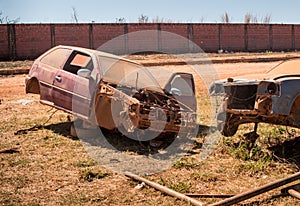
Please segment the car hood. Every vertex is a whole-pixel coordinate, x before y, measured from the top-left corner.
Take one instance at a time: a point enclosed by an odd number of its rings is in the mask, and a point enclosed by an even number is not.
[[[98,55],[98,59],[99,57],[100,66],[102,73],[102,77],[103,81],[108,83],[115,84],[122,87],[123,86],[139,89],[145,88],[157,91],[158,92],[164,93],[160,85],[155,78],[148,69],[139,64],[133,62],[122,58],[112,58]]]
[[[295,59],[297,60],[291,60],[282,62],[276,66],[271,69],[267,72],[263,74],[253,74],[235,77],[230,77],[226,79],[216,81],[211,84],[210,89],[210,94],[213,95],[220,94],[224,93],[224,86],[239,85],[258,85],[260,82],[265,81],[279,81],[288,78],[295,78],[295,77],[299,78],[300,76],[300,59]]]

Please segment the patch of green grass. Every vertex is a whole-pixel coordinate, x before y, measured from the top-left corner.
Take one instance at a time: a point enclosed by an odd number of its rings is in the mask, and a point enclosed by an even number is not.
[[[88,167],[95,166],[96,162],[95,164],[95,161],[91,160],[79,160],[76,164],[77,167]]]
[[[106,172],[99,169],[95,169],[87,168],[88,169],[81,170],[80,175],[80,179],[82,179],[82,180],[90,182],[94,180],[95,179],[101,179],[106,177],[110,174]]]
[[[184,181],[178,181],[167,178],[163,179],[162,177],[158,182],[158,183],[171,189],[178,192],[182,193],[186,193],[190,190],[191,186],[192,185],[188,182]]]
[[[197,171],[195,171],[191,173],[191,178],[200,182],[200,181],[203,182],[214,182],[218,180],[218,176],[214,174],[205,172]]]
[[[27,165],[31,162],[27,159],[13,159],[15,160],[10,160],[9,159],[8,164],[10,167],[25,166]]]
[[[191,169],[199,166],[200,164],[199,162],[195,162],[191,160],[187,159],[181,159],[177,161],[173,164],[174,167],[179,169],[180,168]]]
[[[271,161],[266,160],[264,159],[260,159],[262,160],[253,161],[249,161],[245,163],[242,163],[238,168],[238,172],[245,172],[250,174],[251,175],[257,174],[260,173],[265,172],[266,169],[269,165]]]
[[[258,138],[256,141],[251,141],[245,137],[244,136],[241,136],[237,137],[224,137],[222,142],[224,146],[228,149],[229,153],[233,155],[235,158],[240,159],[245,161],[252,160],[260,160],[262,159],[267,160],[271,160],[272,158],[272,154],[266,149],[266,145],[265,144],[260,142]]]

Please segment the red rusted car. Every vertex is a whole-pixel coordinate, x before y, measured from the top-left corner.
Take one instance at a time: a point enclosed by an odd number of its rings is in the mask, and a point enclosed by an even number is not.
[[[151,72],[146,68],[139,64],[121,57],[99,51],[83,48],[67,46],[57,46],[44,53],[38,58],[34,62],[25,81],[26,83],[26,93],[31,93],[40,94],[40,102],[68,112],[85,121],[99,126],[109,130],[119,129],[128,133],[132,133],[137,130],[141,131],[148,130],[157,132],[178,134],[181,130],[185,134],[195,130],[196,126],[196,103],[194,81],[192,74],[180,72],[181,73],[165,73],[164,81],[158,82]]]

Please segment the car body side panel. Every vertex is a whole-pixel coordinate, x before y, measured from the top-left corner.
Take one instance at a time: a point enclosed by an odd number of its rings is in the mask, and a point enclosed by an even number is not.
[[[56,74],[54,78],[53,89],[53,95],[52,93],[54,105],[58,107],[63,108],[67,111],[72,111],[73,113],[82,115],[88,117],[90,113],[92,91],[93,87],[89,85],[94,83],[86,78],[80,77],[76,75],[70,73],[63,70],[59,70]]]
[[[53,98],[52,94],[53,88],[53,83],[55,75],[55,73],[59,71],[58,69],[52,67],[42,63],[40,63],[37,70],[39,71],[37,75],[37,77],[40,83],[40,100],[45,101],[53,102]]]
[[[296,99],[300,94],[300,86],[299,88],[300,82],[300,78],[298,79],[296,79],[286,80],[282,82],[281,83],[281,92],[280,90],[281,95],[279,96],[273,96],[272,101],[272,112],[276,114],[289,115],[294,102]]]

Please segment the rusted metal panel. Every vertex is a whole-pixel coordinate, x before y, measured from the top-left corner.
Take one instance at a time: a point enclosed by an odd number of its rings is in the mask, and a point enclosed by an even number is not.
[[[299,84],[300,82],[300,59],[285,62],[280,64],[262,76],[253,75],[236,78],[229,78],[226,80],[221,80],[213,83],[210,89],[210,95],[220,95],[224,96],[225,108],[220,111],[225,114],[217,116],[224,118],[219,120],[217,121],[226,126],[217,126],[221,129],[221,133],[226,136],[230,136],[234,135],[238,126],[245,123],[257,123],[262,122],[281,125],[291,126],[300,128],[300,103],[299,104],[300,90]],[[227,118],[231,115],[234,115],[234,118]],[[232,127],[232,132],[227,129]]]

